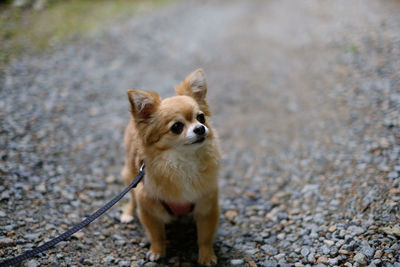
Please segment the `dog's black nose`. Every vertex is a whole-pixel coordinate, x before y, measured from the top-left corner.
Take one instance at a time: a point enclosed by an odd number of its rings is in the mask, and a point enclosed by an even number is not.
[[[198,126],[196,126],[193,131],[196,135],[204,135],[205,133],[205,127],[202,125]]]

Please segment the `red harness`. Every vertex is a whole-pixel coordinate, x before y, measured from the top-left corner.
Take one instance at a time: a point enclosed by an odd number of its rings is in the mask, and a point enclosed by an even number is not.
[[[194,204],[192,203],[180,204],[170,202],[162,201],[161,202],[164,207],[168,212],[171,215],[179,216],[186,215],[193,211],[194,207]]]
[[[160,200],[161,203],[170,215],[177,216],[181,216],[186,215],[193,211],[194,207],[194,203],[179,204],[171,202],[168,202]],[[142,171],[143,170],[145,165],[144,164],[143,159],[141,162],[142,165],[140,170]]]

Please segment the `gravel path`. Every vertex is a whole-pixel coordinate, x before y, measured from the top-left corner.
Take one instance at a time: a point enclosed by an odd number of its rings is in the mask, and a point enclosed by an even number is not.
[[[202,67],[208,76],[210,102],[214,115],[214,124],[220,134],[223,156],[221,175],[221,217],[215,245],[221,266],[300,266],[304,265],[385,266],[400,266],[400,3],[396,1],[310,1],[182,1],[156,12],[121,22],[85,42],[76,41],[45,55],[24,57],[9,66],[0,88],[0,256],[3,260],[49,240],[94,211],[124,188],[119,174],[123,161],[122,133],[129,116],[126,90],[132,87],[157,91],[163,96],[172,95],[174,86],[195,68]],[[108,266],[158,266],[144,260],[149,244],[138,221],[125,225],[118,222],[121,204],[67,242],[25,263],[29,266],[47,265],[56,266],[83,265]],[[169,242],[168,257],[160,262],[160,266],[194,266],[198,255],[193,227],[191,220],[183,220],[167,228]]]

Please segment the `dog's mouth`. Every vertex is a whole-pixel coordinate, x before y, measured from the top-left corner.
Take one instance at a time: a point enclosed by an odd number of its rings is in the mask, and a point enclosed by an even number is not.
[[[202,137],[200,138],[195,141],[191,143],[186,144],[186,145],[190,145],[199,144],[204,142],[206,138],[204,137]]]

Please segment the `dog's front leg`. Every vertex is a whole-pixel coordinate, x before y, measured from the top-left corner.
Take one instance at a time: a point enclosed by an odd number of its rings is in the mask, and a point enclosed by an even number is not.
[[[127,208],[123,213],[120,218],[121,223],[128,223],[132,221],[134,217],[135,208],[136,204],[135,197],[134,189],[133,189],[129,191],[131,195],[129,203]],[[121,172],[121,174],[124,180],[126,186],[127,186],[131,183],[132,183],[134,176],[135,178],[136,169],[132,170],[133,169],[129,166],[125,164]]]
[[[215,234],[217,227],[219,214],[218,199],[218,193],[211,195],[211,197],[197,203],[196,202],[195,217],[197,228],[197,233],[199,252],[198,263],[204,265],[212,265],[217,263],[217,258],[214,252],[213,245]]]
[[[151,261],[156,261],[161,257],[165,256],[165,225],[163,221],[157,218],[145,210],[139,209],[139,216],[142,223],[145,227],[148,235],[150,239],[151,245],[148,253],[147,254],[147,258]]]

